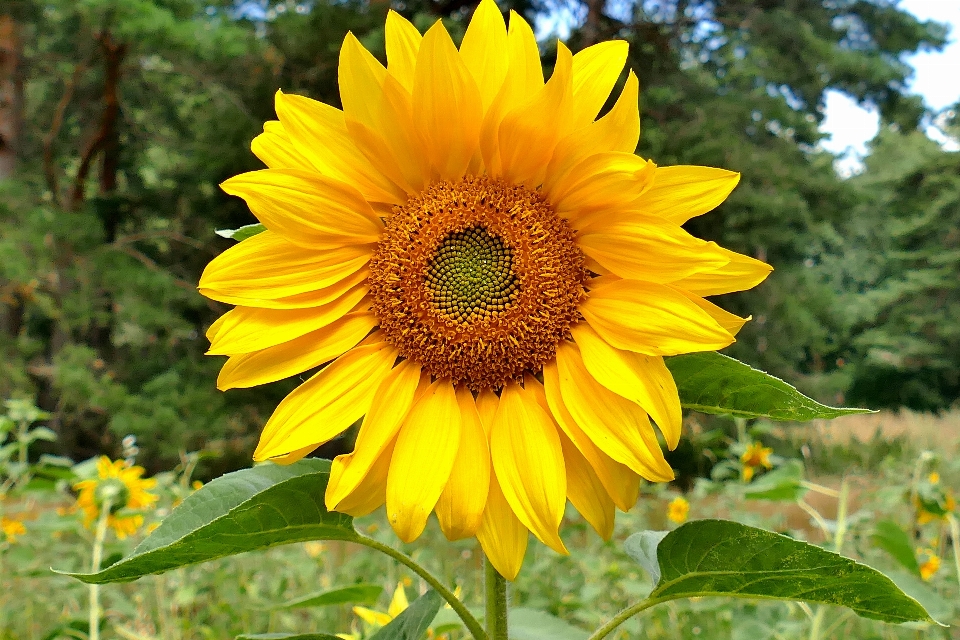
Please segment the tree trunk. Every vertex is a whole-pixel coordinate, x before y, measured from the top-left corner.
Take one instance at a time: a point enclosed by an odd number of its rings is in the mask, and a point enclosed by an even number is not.
[[[23,110],[23,82],[20,72],[20,62],[22,50],[16,23],[11,15],[0,15],[0,180],[11,176],[15,167],[19,144],[22,136]]]

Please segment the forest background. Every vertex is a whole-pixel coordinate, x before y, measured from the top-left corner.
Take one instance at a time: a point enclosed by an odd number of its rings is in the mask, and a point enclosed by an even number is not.
[[[458,39],[474,6],[471,0],[257,0],[2,0],[0,18],[0,398],[25,398],[52,414],[47,424],[58,435],[48,452],[81,460],[100,453],[119,455],[122,437],[135,434],[142,452],[139,462],[153,471],[171,467],[181,451],[211,451],[206,476],[247,465],[258,432],[278,400],[300,382],[296,378],[259,389],[218,392],[214,383],[222,359],[205,356],[205,330],[227,307],[200,297],[195,286],[204,264],[233,243],[214,232],[255,222],[243,203],[222,193],[216,185],[231,175],[261,167],[248,146],[265,121],[274,118],[273,95],[278,88],[338,105],[337,68],[339,45],[349,29],[382,60],[384,14],[392,7],[424,28],[440,17]],[[662,165],[699,163],[743,172],[740,186],[717,211],[687,224],[694,234],[767,261],[777,269],[761,288],[719,300],[729,310],[753,317],[728,353],[785,379],[823,402],[934,411],[949,408],[960,396],[960,153],[947,151],[921,132],[933,123],[947,136],[960,136],[957,107],[933,114],[908,88],[907,53],[942,47],[949,37],[945,25],[921,21],[886,0],[502,0],[498,4],[533,19],[563,11],[580,18],[566,41],[574,51],[604,39],[623,38],[631,44],[628,66],[640,76],[643,122],[639,154]],[[825,93],[837,90],[880,112],[881,126],[861,174],[845,179],[837,175],[834,156],[819,147]],[[548,72],[556,52],[556,39],[541,43]]]

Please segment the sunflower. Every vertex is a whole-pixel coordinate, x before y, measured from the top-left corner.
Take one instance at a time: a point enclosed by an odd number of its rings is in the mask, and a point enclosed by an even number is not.
[[[750,444],[741,456],[740,460],[743,465],[741,475],[743,482],[750,482],[759,468],[772,469],[772,464],[770,457],[773,452],[772,448],[765,447],[759,442],[755,442]]]
[[[530,532],[551,548],[566,553],[558,531],[567,498],[604,538],[612,534],[615,508],[632,508],[641,482],[672,480],[651,417],[669,447],[677,445],[682,418],[677,389],[662,356],[725,348],[746,321],[705,300],[704,296],[749,289],[769,275],[769,265],[691,236],[680,225],[720,205],[740,179],[736,172],[697,166],[660,167],[634,154],[639,135],[638,80],[631,71],[609,112],[598,119],[626,65],[627,43],[606,41],[573,55],[559,42],[553,75],[545,82],[534,32],[515,12],[508,27],[494,0],[481,0],[458,49],[439,20],[424,34],[393,11],[386,17],[386,68],[349,33],[340,50],[339,83],[343,111],[307,98],[277,92],[277,121],[267,122],[251,149],[269,168],[232,177],[221,188],[244,199],[266,230],[235,245],[208,264],[198,287],[207,297],[237,306],[209,327],[210,354],[230,356],[217,379],[220,390],[264,384],[330,363],[283,399],[265,426],[253,460],[293,463],[363,418],[353,453],[335,458],[326,492],[327,508],[359,516],[385,505],[388,521],[403,542],[418,538],[433,511],[448,539],[476,536],[495,568],[509,580],[517,576]]]
[[[148,491],[156,486],[156,480],[152,478],[143,479],[144,468],[130,465],[123,460],[112,461],[105,455],[97,460],[97,477],[76,483],[73,488],[79,493],[74,508],[83,511],[84,526],[91,527],[100,518],[103,507],[108,500],[110,512],[107,517],[107,525],[113,529],[118,539],[123,539],[134,534],[143,525],[144,519],[142,513],[135,513],[151,507],[158,499],[157,495]]]

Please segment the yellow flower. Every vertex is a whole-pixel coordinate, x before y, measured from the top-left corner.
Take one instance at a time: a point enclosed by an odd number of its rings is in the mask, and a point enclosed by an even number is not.
[[[421,534],[432,511],[450,540],[476,536],[498,572],[512,580],[523,562],[529,531],[554,550],[567,553],[558,531],[567,498],[603,537],[612,535],[615,507],[626,511],[636,502],[640,480],[669,481],[674,473],[664,459],[651,418],[672,449],[680,438],[681,412],[677,389],[662,356],[727,347],[745,322],[703,298],[751,288],[768,276],[770,266],[691,236],[680,225],[719,206],[739,181],[739,173],[698,166],[660,167],[633,154],[639,137],[638,82],[632,71],[610,112],[596,120],[623,70],[629,45],[623,41],[603,42],[574,55],[560,42],[553,74],[545,83],[533,30],[514,12],[508,28],[494,0],[481,0],[458,50],[440,21],[423,34],[393,11],[386,18],[386,68],[349,33],[340,51],[339,82],[343,111],[301,96],[277,93],[277,121],[267,122],[251,148],[269,168],[229,178],[222,189],[244,199],[266,229],[213,259],[200,279],[200,292],[236,307],[209,327],[210,354],[230,356],[218,378],[219,389],[261,385],[331,363],[286,397],[266,424],[253,459],[289,463],[300,459],[365,415],[353,453],[335,459],[326,493],[327,508],[359,516],[386,505],[387,518],[399,538],[409,543]]]
[[[929,581],[934,574],[939,570],[940,564],[940,558],[930,550],[927,550],[927,560],[920,565],[920,573],[923,580]]]
[[[159,497],[148,490],[156,486],[156,480],[151,478],[145,479],[141,477],[145,471],[142,467],[129,465],[123,460],[112,461],[104,455],[97,462],[97,477],[76,483],[73,488],[79,492],[74,508],[82,511],[85,526],[90,527],[99,519],[102,507],[106,500],[110,500],[110,512],[107,518],[107,523],[114,531],[118,539],[123,539],[134,534],[143,525],[144,519],[142,514],[129,512],[151,508]]]
[[[931,472],[928,476],[928,480],[929,484],[934,485],[938,484],[940,481],[940,474],[937,472]]]
[[[363,621],[375,628],[383,627],[408,608],[409,604],[404,589],[404,582],[410,582],[408,578],[398,583],[386,612],[378,611],[358,606],[353,608],[354,613]],[[357,640],[360,636],[354,632],[349,634],[337,634],[337,636],[345,640]],[[432,629],[428,629],[427,638],[437,637]],[[458,586],[455,591],[455,596],[460,597],[460,587]],[[446,634],[441,634],[438,639],[448,638]]]
[[[0,518],[0,530],[5,536],[7,542],[11,544],[15,543],[18,537],[26,534],[27,531],[25,526],[22,521],[4,516]]]
[[[671,501],[668,506],[667,513],[668,519],[677,524],[681,524],[687,520],[690,508],[689,503],[685,498],[678,496]]]
[[[750,482],[759,468],[772,469],[772,464],[769,458],[773,452],[772,448],[764,447],[760,442],[755,442],[750,445],[742,455],[740,459],[743,466],[742,471],[742,478],[744,482]]]

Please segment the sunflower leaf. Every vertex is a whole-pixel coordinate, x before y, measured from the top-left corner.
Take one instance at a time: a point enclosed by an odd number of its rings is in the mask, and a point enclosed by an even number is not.
[[[770,472],[764,474],[758,479],[744,488],[744,495],[746,499],[794,502],[804,496],[808,490],[803,486],[804,466],[799,460],[790,460],[780,467]]]
[[[97,573],[66,573],[84,582],[91,583],[125,582],[180,567],[246,552],[290,543],[314,540],[359,540],[349,516],[327,511],[324,505],[324,493],[329,475],[330,461],[317,459],[305,459],[288,466],[268,464],[227,474],[209,483],[188,497],[126,558]]]
[[[894,623],[917,621],[937,624],[920,603],[905,593],[889,578],[873,568],[810,544],[775,533],[729,521],[715,520],[700,520],[687,523],[664,536],[655,549],[660,576],[647,601],[661,602],[681,598],[713,596],[800,601],[845,606],[863,617]],[[643,531],[628,538],[626,552],[643,564],[648,564],[649,558],[640,538],[651,533]]]
[[[875,545],[883,549],[914,575],[919,576],[920,570],[911,540],[905,531],[895,522],[891,520],[883,520],[876,523],[871,539]]]
[[[374,605],[384,589],[380,585],[368,584],[356,584],[307,595],[270,607],[274,609],[284,609],[305,608],[336,605],[349,603]]]
[[[322,633],[263,633],[261,634],[243,634],[236,636],[235,640],[341,640],[338,636]]]
[[[419,640],[424,635],[440,609],[441,597],[435,591],[431,590],[421,596],[389,623],[378,631],[370,640]]]
[[[260,223],[253,223],[255,224],[246,225],[236,229],[228,229],[216,230],[216,234],[222,237],[240,242],[248,238],[258,234],[266,230],[266,227]]]
[[[869,409],[829,407],[803,395],[794,387],[779,379],[732,358],[715,352],[703,352],[667,357],[665,361],[675,380],[683,407],[704,413],[725,414],[746,418],[766,418],[783,421],[805,421],[813,419],[830,419],[845,415],[871,413]]]

